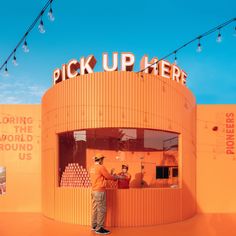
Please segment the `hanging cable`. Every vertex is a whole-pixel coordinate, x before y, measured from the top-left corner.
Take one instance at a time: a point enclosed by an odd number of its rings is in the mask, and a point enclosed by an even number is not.
[[[169,53],[160,59],[151,64],[145,68],[137,72],[143,72],[147,69],[151,67],[156,64],[157,64],[161,61],[171,56],[172,55],[176,54],[176,52],[181,50],[190,44],[191,44],[196,41],[198,41],[198,46],[197,50],[202,50],[202,46],[200,41],[202,38],[207,36],[225,27],[233,22],[236,22],[236,18],[233,18],[211,29],[200,35],[196,37],[184,44],[179,47],[173,51]],[[236,37],[236,27],[235,25],[234,34]]]
[[[7,58],[4,62],[0,67],[0,72],[5,66],[5,71],[3,72],[6,72],[6,68],[7,69],[7,75],[8,73],[7,64],[9,60],[13,57],[13,61],[16,57],[15,56],[17,50],[21,45],[23,43],[22,47],[24,52],[29,52],[29,49],[28,44],[26,39],[39,20],[40,20],[40,23],[38,27],[41,33],[43,33],[45,32],[44,25],[42,19],[42,17],[45,12],[50,5],[50,9],[48,13],[48,14],[50,21],[54,21],[55,18],[54,17],[52,13],[52,2],[55,0],[48,0],[37,16],[33,22],[28,28],[25,33],[21,38],[15,47],[11,52]]]

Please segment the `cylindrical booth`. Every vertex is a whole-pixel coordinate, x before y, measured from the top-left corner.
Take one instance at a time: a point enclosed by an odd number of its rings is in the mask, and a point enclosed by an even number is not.
[[[77,76],[76,78],[65,80],[55,85],[46,92],[42,101],[42,200],[43,214],[48,217],[59,221],[84,225],[90,225],[91,213],[91,196],[90,180],[88,171],[92,163],[92,157],[97,153],[103,153],[106,157],[104,164],[109,171],[113,167],[117,173],[121,171],[121,166],[124,162],[129,165],[129,171],[131,175],[130,189],[119,189],[116,182],[107,181],[107,210],[106,225],[119,227],[126,226],[146,226],[181,221],[194,215],[196,211],[196,142],[195,137],[196,107],[195,98],[186,86],[158,75],[130,72],[116,72],[100,72]]]

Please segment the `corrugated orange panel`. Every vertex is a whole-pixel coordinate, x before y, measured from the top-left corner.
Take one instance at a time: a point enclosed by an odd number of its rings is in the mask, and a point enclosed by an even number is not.
[[[236,190],[235,186],[236,172],[236,144],[235,140],[236,136],[236,104],[223,104],[219,105],[198,105],[197,108],[197,181],[197,204],[198,212],[203,213],[229,213],[236,212]],[[226,153],[228,149],[230,152]]]

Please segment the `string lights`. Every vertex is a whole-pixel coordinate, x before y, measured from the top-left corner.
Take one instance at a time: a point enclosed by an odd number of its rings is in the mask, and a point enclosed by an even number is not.
[[[225,27],[233,22],[236,22],[236,18],[233,18],[213,28],[198,36],[189,41],[163,57],[151,64],[145,68],[139,71],[139,72],[143,72],[147,70],[149,68],[153,67],[153,65],[157,64],[161,61],[171,56],[172,55],[174,55],[174,63],[177,64],[177,55],[176,57],[177,52],[178,52],[187,46],[191,44],[196,41],[198,41],[197,50],[197,52],[201,52],[202,50],[202,48],[201,39],[217,31],[218,31],[217,42],[221,42],[222,40],[221,29]],[[236,38],[236,27],[235,25],[233,34]]]
[[[9,76],[9,74],[7,64],[9,60],[12,60],[13,65],[15,66],[19,65],[18,64],[16,57],[16,52],[19,47],[22,47],[23,51],[26,53],[30,52],[29,51],[28,43],[27,41],[29,33],[30,33],[38,22],[39,22],[38,28],[39,32],[43,34],[46,32],[43,20],[43,16],[49,6],[50,6],[50,8],[47,14],[48,18],[52,23],[55,19],[54,14],[53,16],[52,4],[54,0],[48,0],[47,2],[41,10],[33,22],[29,27],[26,32],[9,55],[5,61],[0,67],[0,71],[4,70],[3,76]]]
[[[38,28],[39,32],[43,34],[46,32],[43,20],[43,16],[48,7],[50,6],[49,10],[47,14],[49,20],[52,22],[55,20],[54,14],[53,13],[52,4],[54,0],[48,0],[47,2],[33,22],[27,30],[23,37],[21,38],[16,46],[9,55],[5,61],[0,67],[0,71],[2,71],[5,66],[4,76],[5,75],[9,76],[9,74],[7,66],[8,61],[12,58],[12,63],[17,67],[18,63],[16,59],[16,52],[18,48],[22,45],[22,48],[25,53],[29,53],[29,49],[27,41],[28,34],[30,33],[37,23],[38,21],[39,23]],[[197,52],[201,52],[202,48],[201,39],[217,31],[218,31],[217,39],[215,40],[219,43],[223,41],[222,40],[221,29],[225,27],[233,22],[236,22],[236,18],[233,18],[215,27],[200,35],[184,44],[176,49],[165,56],[156,61],[145,68],[139,71],[139,72],[143,72],[147,69],[158,63],[162,60],[166,59],[172,55],[174,55],[174,63],[177,64],[177,53],[185,47],[191,44],[196,41],[198,41],[197,50]],[[233,34],[236,38],[236,26],[235,25],[233,32]]]

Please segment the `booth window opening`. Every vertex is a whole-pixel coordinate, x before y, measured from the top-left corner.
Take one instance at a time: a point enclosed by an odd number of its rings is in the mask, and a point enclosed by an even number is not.
[[[150,129],[134,128],[95,128],[97,129],[76,130],[58,134],[59,149],[59,153],[58,187],[91,187],[89,170],[94,161],[93,158],[96,153],[101,153],[105,156],[104,165],[110,171],[112,168],[116,174],[122,173],[122,164],[128,165],[128,171],[131,176],[129,184],[129,188],[157,188],[162,187],[171,188],[179,186],[178,166],[179,134],[167,131],[163,131]],[[120,186],[115,181],[107,181],[107,188],[117,189]]]

